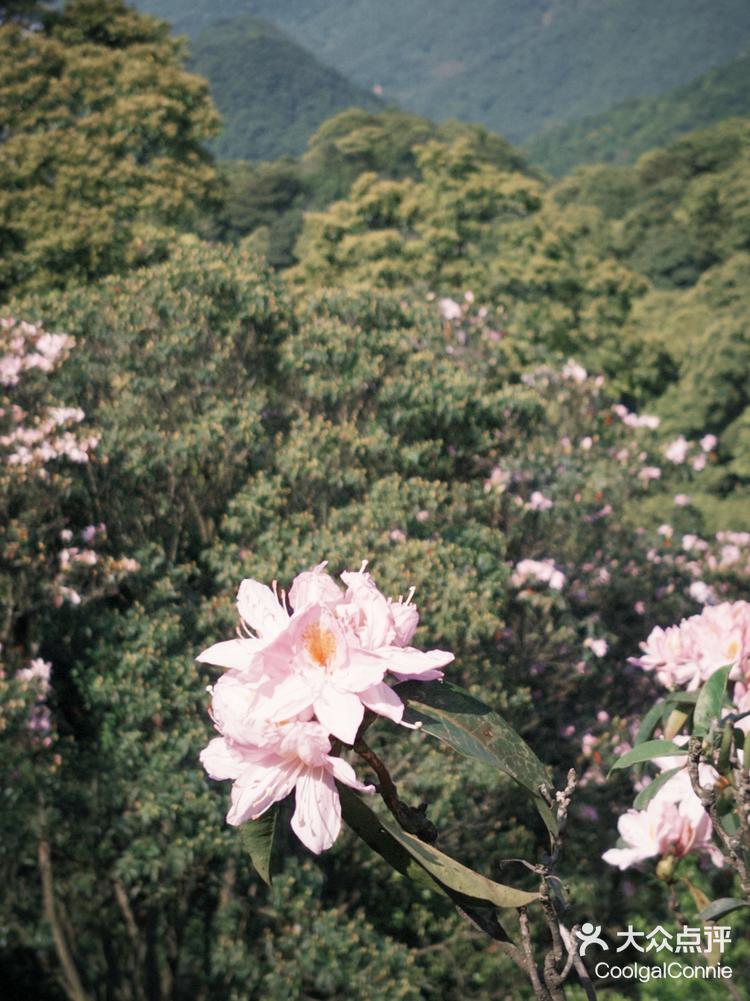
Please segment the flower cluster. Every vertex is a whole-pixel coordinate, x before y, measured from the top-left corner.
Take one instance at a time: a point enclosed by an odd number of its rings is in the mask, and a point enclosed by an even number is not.
[[[553,590],[560,590],[564,587],[566,578],[560,570],[556,569],[554,561],[550,559],[539,560],[529,559],[524,559],[517,564],[511,577],[511,583],[516,587],[522,587],[530,581],[546,584]]]
[[[731,665],[730,679],[741,680],[750,676],[750,602],[738,601],[705,607],[701,613],[685,619],[679,624],[666,628],[656,627],[641,646],[643,655],[630,661],[645,670],[654,671],[657,678],[666,688],[684,687],[689,691],[695,690],[722,666]]]
[[[618,820],[618,830],[625,847],[609,849],[602,857],[605,861],[623,870],[643,860],[657,856],[670,856],[677,860],[689,853],[706,854],[716,866],[723,866],[723,856],[712,840],[713,831],[710,819],[693,789],[687,769],[683,768],[668,780],[655,794],[644,810],[629,810]],[[701,768],[701,785],[707,787],[714,784],[718,776],[708,765]]]
[[[236,601],[242,624],[238,638],[216,644],[201,653],[197,660],[227,669],[212,689],[211,715],[219,732],[200,756],[211,778],[233,780],[232,801],[227,821],[234,825],[260,817],[270,806],[295,790],[294,832],[316,854],[332,845],[340,830],[341,814],[335,779],[361,791],[373,791],[359,783],[350,765],[332,753],[331,738],[349,745],[355,742],[366,709],[402,724],[404,705],[385,677],[426,681],[442,679],[442,668],[454,659],[451,653],[439,650],[421,651],[409,645],[420,620],[410,592],[406,600],[391,601],[381,593],[363,564],[359,571],[342,573],[343,590],[326,571],[326,563],[296,576],[288,595],[250,579],[242,581]]]

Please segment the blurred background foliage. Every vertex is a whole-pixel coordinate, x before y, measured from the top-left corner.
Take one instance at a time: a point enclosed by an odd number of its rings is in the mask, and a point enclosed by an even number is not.
[[[601,771],[654,693],[651,681],[626,663],[650,629],[699,610],[682,535],[750,529],[750,357],[746,319],[750,286],[750,124],[733,118],[646,153],[633,164],[584,166],[555,181],[483,126],[432,122],[398,109],[349,109],[322,123],[301,155],[266,163],[214,162],[203,144],[218,126],[206,84],[183,69],[181,50],[165,26],[114,1],[71,0],[61,11],[25,2],[0,5],[0,205],[0,277],[6,314],[73,335],[76,344],[62,364],[36,383],[4,384],[3,420],[19,405],[28,419],[50,406],[80,407],[96,444],[86,464],[51,458],[42,480],[5,461],[0,485],[7,532],[0,573],[4,604],[0,720],[4,752],[0,780],[0,945],[10,1001],[201,999],[518,999],[528,990],[502,958],[443,901],[392,873],[349,835],[316,860],[285,835],[271,890],[254,876],[236,831],[225,826],[226,789],[206,780],[196,757],[213,731],[206,710],[210,672],[193,663],[198,650],[235,630],[235,589],[243,576],[286,584],[301,569],[327,558],[334,573],[368,560],[380,588],[395,596],[414,584],[422,618],[417,643],[455,651],[451,677],[502,711],[560,778],[571,765],[584,773],[563,868],[577,916],[608,928],[672,921],[663,886],[599,862],[633,793],[626,776],[604,785]],[[427,801],[444,849],[497,879],[542,849],[540,824],[516,789],[424,737],[380,723],[372,738],[410,802]],[[95,527],[97,560],[122,567],[106,586],[81,568],[75,595],[53,600],[48,587],[66,547],[83,546]],[[50,733],[42,743],[26,724],[36,692],[17,675],[35,657],[51,662]],[[747,558],[700,567],[722,599],[747,595]],[[566,579],[561,590],[513,576],[523,559],[551,560]],[[707,468],[667,460],[663,449],[682,434]],[[726,872],[695,870],[692,879],[715,897],[732,892]],[[632,427],[617,406],[659,415],[661,428]],[[749,959],[739,917],[730,961],[739,972]],[[602,996],[651,998],[653,987],[619,984]],[[718,447],[696,444],[710,432]]]

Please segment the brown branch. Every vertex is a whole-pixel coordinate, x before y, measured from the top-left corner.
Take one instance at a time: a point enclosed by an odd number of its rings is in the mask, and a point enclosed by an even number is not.
[[[701,785],[699,769],[702,755],[702,738],[698,736],[691,736],[688,747],[688,770],[693,790],[709,815],[715,832],[720,842],[727,860],[738,876],[745,896],[750,900],[750,872],[745,861],[742,843],[740,838],[727,832],[718,811],[717,799],[715,787],[707,788]],[[742,803],[737,805],[742,809]]]
[[[376,774],[378,779],[378,791],[386,806],[403,829],[429,844],[433,844],[437,841],[438,833],[436,827],[426,816],[427,804],[423,803],[418,807],[412,807],[399,800],[397,788],[385,764],[360,736],[353,745],[354,751],[367,762]]]
[[[89,1001],[89,997],[83,987],[59,918],[56,905],[49,843],[43,836],[38,842],[38,861],[42,890],[44,915],[50,927],[56,952],[63,972],[63,985],[66,993],[72,1001]]]
[[[541,1001],[553,1001],[547,988],[543,985],[534,959],[526,907],[518,908],[519,922],[524,953],[526,957],[526,971],[530,979],[537,998]]]

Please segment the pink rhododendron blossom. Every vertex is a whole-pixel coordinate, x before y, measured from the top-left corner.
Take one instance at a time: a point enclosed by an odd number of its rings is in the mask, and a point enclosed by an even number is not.
[[[573,381],[579,384],[584,383],[588,376],[586,369],[572,359],[568,359],[562,370],[562,374],[563,378]]]
[[[547,497],[540,491],[533,491],[527,505],[528,509],[538,511],[542,511],[549,510],[553,505],[553,501]]]
[[[554,590],[560,590],[564,587],[566,578],[562,572],[556,569],[554,562],[550,559],[541,560],[525,559],[517,563],[510,582],[517,587],[521,587],[531,579],[546,584]]]
[[[715,865],[723,866],[722,854],[712,841],[712,825],[709,817],[692,788],[687,770],[683,769],[665,783],[643,811],[630,810],[618,820],[618,830],[626,847],[610,849],[602,856],[605,861],[623,870],[648,858],[669,855],[678,860],[689,853],[707,854]],[[709,775],[701,773],[701,784],[705,785],[712,780]]]
[[[446,297],[439,300],[438,306],[441,316],[446,320],[450,322],[460,319],[463,314],[462,306],[454,300]]]
[[[655,672],[658,680],[668,688],[685,687],[689,690],[695,690],[717,670],[726,664],[731,666],[730,678],[736,680],[750,675],[750,602],[739,601],[732,603],[726,602],[704,608],[702,612],[666,629],[657,626],[641,646],[643,653],[641,657],[631,659],[631,663]]]
[[[700,439],[700,443],[701,449],[705,452],[710,452],[714,450],[718,443],[717,437],[713,434],[707,434]]]
[[[401,679],[434,680],[442,678],[442,668],[454,659],[451,653],[439,650],[423,651],[410,646],[420,617],[412,601],[413,589],[397,602],[384,596],[363,564],[359,571],[342,573],[343,588],[327,573],[325,562],[296,576],[288,595],[254,580],[243,580],[236,599],[242,625],[237,638],[216,644],[201,653],[197,660],[227,669],[211,690],[211,715],[222,737],[213,741],[201,758],[213,778],[234,778],[233,805],[227,820],[233,824],[252,818],[297,787],[297,803],[294,828],[302,840],[317,852],[330,845],[340,826],[340,811],[332,776],[360,789],[349,766],[330,755],[329,734],[348,744],[354,743],[366,709],[402,724],[404,705],[385,679],[387,673]],[[316,796],[320,807],[316,814],[311,805]]]
[[[585,639],[583,644],[585,648],[589,649],[596,657],[601,658],[605,656],[608,650],[608,645],[606,640],[600,638],[598,639],[590,637]]]
[[[665,457],[671,462],[675,464],[681,464],[685,462],[688,453],[690,449],[690,443],[682,436],[679,437],[667,445],[664,451]]]
[[[341,826],[341,807],[334,779],[362,792],[374,792],[374,787],[359,783],[351,766],[340,758],[330,755],[331,745],[324,726],[318,723],[296,721],[268,728],[263,736],[263,745],[244,743],[223,737],[214,738],[201,754],[201,760],[210,778],[233,780],[230,810],[227,815],[227,822],[234,826],[259,817],[275,803],[295,791],[295,809],[292,820],[292,828],[299,838],[312,852],[319,853],[331,847],[338,836]]]

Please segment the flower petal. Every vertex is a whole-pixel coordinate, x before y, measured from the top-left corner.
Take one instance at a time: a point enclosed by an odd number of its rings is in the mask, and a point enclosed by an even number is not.
[[[410,647],[402,647],[390,646],[380,648],[376,652],[388,662],[387,667],[388,671],[404,680],[437,680],[443,678],[443,672],[439,669],[454,660],[454,655],[447,651],[437,650],[423,651]]]
[[[262,639],[267,641],[276,637],[285,627],[289,621],[289,615],[279,602],[273,591],[267,586],[253,579],[246,579],[241,582],[237,597],[237,605],[240,616]]]
[[[386,684],[382,682],[358,693],[360,699],[365,706],[379,715],[387,717],[397,723],[401,723],[404,710],[404,705],[396,693]]]
[[[348,692],[340,692],[330,684],[322,690],[313,703],[313,707],[318,720],[328,732],[348,744],[353,744],[364,715],[364,706],[357,696]]]
[[[245,821],[256,819],[264,813],[272,804],[285,798],[293,789],[300,770],[300,764],[297,760],[288,761],[269,754],[265,762],[261,761],[247,767],[235,782],[232,789],[232,804],[226,819],[230,825],[237,826]]]
[[[258,640],[242,638],[216,643],[205,650],[196,658],[198,662],[236,670],[246,673],[252,670],[257,653],[262,649],[262,644]]]
[[[341,810],[339,798],[333,777],[322,768],[302,772],[297,783],[295,793],[296,807],[291,823],[292,828],[301,841],[312,851],[317,854],[331,847],[340,833],[341,825]]]
[[[328,756],[327,760],[334,778],[356,790],[367,793],[374,793],[376,788],[372,785],[363,783],[358,780],[352,766],[341,758]]]
[[[218,737],[211,740],[207,747],[200,752],[200,759],[206,771],[211,778],[219,780],[230,779],[236,779],[247,766],[247,762],[240,749],[230,744],[222,737]]]

